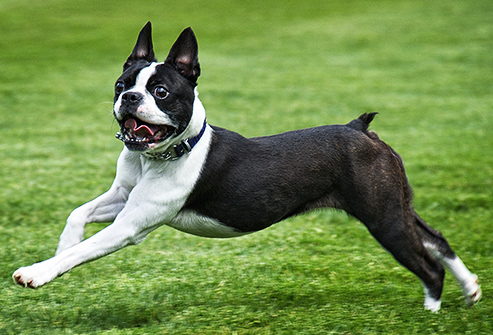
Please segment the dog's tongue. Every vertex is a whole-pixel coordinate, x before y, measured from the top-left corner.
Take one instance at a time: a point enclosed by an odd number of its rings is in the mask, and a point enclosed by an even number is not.
[[[135,119],[129,119],[124,124],[125,128],[132,130],[136,135],[144,137],[144,136],[148,135],[152,136],[158,131],[159,127],[154,125],[140,125],[140,127]]]

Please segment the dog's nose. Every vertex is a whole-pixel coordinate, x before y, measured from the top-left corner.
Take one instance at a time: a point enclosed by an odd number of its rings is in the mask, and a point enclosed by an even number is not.
[[[136,92],[127,92],[123,94],[121,98],[123,104],[136,104],[143,100],[144,96],[140,93]]]

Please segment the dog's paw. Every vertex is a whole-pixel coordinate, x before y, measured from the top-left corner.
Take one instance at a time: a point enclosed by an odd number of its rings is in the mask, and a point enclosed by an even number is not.
[[[45,272],[43,276],[43,267],[39,264],[35,264],[27,267],[22,267],[15,271],[13,275],[13,279],[15,283],[25,287],[33,288],[33,289],[41,286],[53,279],[55,276]]]
[[[32,276],[29,270],[29,267],[22,267],[15,271],[13,275],[13,279],[15,283],[25,287],[33,288],[33,289],[39,286],[36,280],[35,280],[34,276]]]
[[[441,307],[441,300],[436,300],[430,297],[426,297],[425,299],[424,306],[425,310],[428,310],[434,313],[438,313]]]
[[[470,286],[469,284],[465,290],[464,289],[465,302],[467,305],[472,306],[476,304],[481,299],[482,295],[481,286],[480,288],[479,281],[477,275],[473,274],[473,276]]]

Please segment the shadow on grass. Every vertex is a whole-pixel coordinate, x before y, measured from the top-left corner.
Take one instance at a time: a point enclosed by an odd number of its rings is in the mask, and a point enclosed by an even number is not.
[[[238,328],[264,327],[274,323],[293,322],[298,316],[306,320],[312,318],[318,323],[329,319],[327,315],[350,315],[363,313],[367,310],[393,310],[391,304],[396,302],[396,290],[391,287],[376,288],[370,292],[366,292],[356,285],[350,285],[322,290],[318,287],[310,288],[309,284],[304,285],[300,292],[292,288],[281,287],[277,288],[267,287],[254,290],[229,290],[219,291],[212,288],[202,291],[193,288],[186,284],[180,284],[171,288],[160,286],[157,291],[129,292],[118,291],[113,295],[108,291],[98,296],[96,290],[86,299],[81,298],[36,311],[31,316],[30,326],[38,330],[41,324],[48,328],[61,330],[67,328],[80,332],[108,330],[114,329],[127,330],[135,328],[150,328],[157,327],[171,331],[191,329],[219,329],[224,326]],[[416,305],[416,309],[420,311],[420,305],[407,295],[408,302]]]

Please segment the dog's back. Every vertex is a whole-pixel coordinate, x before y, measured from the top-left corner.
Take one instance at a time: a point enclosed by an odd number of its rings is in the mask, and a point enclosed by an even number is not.
[[[226,224],[244,232],[257,231],[291,216],[310,210],[323,207],[332,207],[346,210],[349,214],[358,217],[361,206],[379,207],[383,200],[374,195],[369,204],[365,204],[368,198],[357,201],[361,194],[366,194],[375,187],[372,183],[378,183],[378,190],[387,189],[389,193],[394,193],[388,188],[401,187],[408,188],[399,157],[394,155],[394,151],[373,133],[367,131],[369,124],[377,113],[365,114],[345,125],[332,125],[292,131],[265,137],[246,138],[238,134],[215,126],[209,153],[200,177],[185,206],[209,217],[213,217]],[[403,202],[410,203],[410,191],[402,196],[399,188],[395,195]]]

